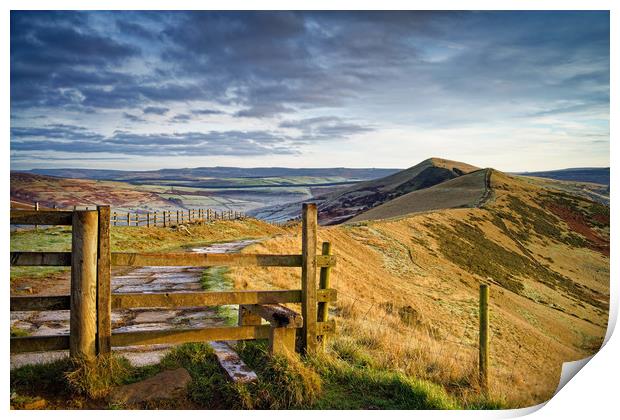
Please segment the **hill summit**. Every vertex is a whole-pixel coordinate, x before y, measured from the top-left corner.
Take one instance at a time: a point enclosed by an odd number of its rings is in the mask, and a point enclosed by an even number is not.
[[[319,217],[322,224],[335,224],[348,220],[365,211],[374,208],[411,192],[431,187],[481,169],[465,163],[437,158],[429,158],[412,167],[379,179],[359,183],[348,188],[317,197],[319,204]]]

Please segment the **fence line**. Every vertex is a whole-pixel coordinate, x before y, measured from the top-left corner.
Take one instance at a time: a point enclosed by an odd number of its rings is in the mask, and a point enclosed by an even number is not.
[[[91,360],[97,355],[110,353],[112,346],[178,343],[211,340],[239,340],[268,338],[272,353],[295,351],[295,334],[301,335],[301,352],[313,351],[325,337],[335,332],[335,321],[327,319],[326,315],[316,316],[320,304],[325,308],[327,303],[336,301],[336,290],[327,288],[328,282],[317,283],[317,268],[326,271],[335,264],[336,258],[326,251],[316,256],[317,220],[316,205],[303,204],[302,255],[147,253],[130,253],[110,252],[110,208],[100,205],[96,211],[11,211],[11,224],[72,224],[72,252],[11,252],[11,266],[56,266],[71,265],[71,294],[67,296],[28,296],[11,298],[11,310],[53,310],[70,309],[70,335],[11,337],[11,353],[69,349],[71,357],[80,357]],[[275,291],[271,290],[174,293],[111,293],[109,273],[112,265],[121,266],[157,266],[164,265],[208,267],[221,265],[231,266],[301,267],[301,289]],[[217,306],[222,305],[239,305],[239,325],[235,327],[219,327],[114,333],[111,329],[111,310],[139,307],[162,307]],[[302,316],[281,305],[281,303],[302,303]],[[198,218],[204,213],[198,212],[189,216]],[[263,325],[262,320],[268,321],[269,325]],[[324,250],[331,247],[324,245]]]
[[[144,211],[138,210],[130,211],[111,211],[110,216],[110,222],[112,226],[135,226],[158,227],[167,227],[190,223],[204,223],[219,220],[238,220],[247,218],[246,213],[234,210],[216,210],[209,208],[193,208],[195,209]],[[73,206],[72,210],[68,210],[58,209],[56,205],[52,208],[42,208],[39,202],[35,202],[32,207],[32,211],[54,211],[63,212],[66,214],[72,211],[85,211],[98,209],[101,206]],[[34,224],[35,228],[44,223]],[[51,223],[53,225],[60,223]]]

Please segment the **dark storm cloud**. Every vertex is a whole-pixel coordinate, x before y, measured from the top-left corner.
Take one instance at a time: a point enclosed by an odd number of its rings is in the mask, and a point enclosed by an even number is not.
[[[52,125],[47,127],[32,128],[15,127],[11,129],[12,150],[17,152],[40,151],[47,151],[73,153],[99,153],[104,152],[125,154],[139,156],[189,156],[234,155],[251,156],[269,154],[296,154],[296,149],[288,142],[286,137],[269,131],[237,131],[181,132],[169,134],[138,134],[126,131],[116,131],[112,136],[104,136],[90,131],[84,127],[59,125]]]
[[[143,113],[146,114],[162,115],[166,114],[169,110],[169,108],[164,107],[148,106],[143,109]]]

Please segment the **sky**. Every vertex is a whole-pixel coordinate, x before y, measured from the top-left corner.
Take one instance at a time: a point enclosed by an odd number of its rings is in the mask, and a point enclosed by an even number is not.
[[[588,11],[440,12],[214,12],[202,11],[12,12],[10,34],[11,170],[76,167],[133,170],[211,166],[360,167],[406,168],[434,156],[507,171],[527,171],[573,167],[609,166],[609,13]]]

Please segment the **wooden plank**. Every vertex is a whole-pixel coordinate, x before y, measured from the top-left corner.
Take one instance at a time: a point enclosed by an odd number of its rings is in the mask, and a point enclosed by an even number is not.
[[[98,206],[98,239],[97,244],[98,248],[97,261],[97,354],[109,354],[111,350],[110,337],[111,339],[111,256],[110,233],[110,206]]]
[[[54,336],[40,336],[18,337],[14,337],[10,338],[10,353],[40,352],[45,351],[53,351],[70,349],[70,337],[67,335],[56,335]]]
[[[317,211],[316,204],[312,203],[304,203],[302,209],[302,272],[301,277],[302,299],[302,316],[304,320],[302,335],[302,348],[304,352],[309,353],[316,351],[318,343],[317,340],[317,292],[316,275],[317,261],[316,257],[317,237]]]
[[[253,304],[262,304],[271,299],[280,303],[297,303],[301,301],[301,290],[285,290],[283,291],[260,291],[256,292],[250,291],[235,292],[235,296],[203,296],[215,294],[230,293],[226,292],[173,293],[169,294],[112,294],[111,299],[111,305],[113,309],[125,309],[135,307],[181,307],[204,306],[215,306],[225,304],[240,304],[240,308]],[[16,296],[10,298],[10,311],[59,310],[70,310],[70,295],[61,296]],[[318,289],[317,294],[317,302],[335,302],[337,298],[336,289]],[[243,318],[255,316],[260,318],[260,316],[245,312]],[[236,293],[249,293],[243,295]],[[255,324],[242,324],[246,326]],[[132,306],[135,302],[136,306]]]
[[[274,326],[278,327],[295,328],[303,327],[303,320],[300,314],[288,308],[278,304],[272,304],[268,305],[243,305],[247,310],[259,316],[269,322]]]
[[[10,266],[71,266],[71,252],[29,252],[15,251],[10,253]]]
[[[33,225],[72,225],[72,216],[73,212],[69,211],[46,211],[24,210],[12,210],[10,213],[10,224]]]
[[[129,332],[117,333],[112,333],[112,347],[118,347],[136,345],[169,344],[177,344],[191,342],[260,339],[268,339],[271,327],[268,325],[260,326],[218,327],[198,329],[181,329]]]
[[[98,211],[77,211],[73,213],[72,238],[71,287],[70,332],[70,356],[92,360],[96,355],[97,311],[97,250],[98,228]]]
[[[227,254],[223,253],[217,254],[183,253],[126,253],[114,252],[111,256],[112,265],[119,266],[196,266],[200,267],[217,266],[266,266],[297,267],[301,266],[301,255],[270,255],[248,254]]]
[[[140,293],[112,294],[112,309],[146,308],[153,307],[161,308],[176,307],[194,307],[205,306],[267,304],[284,303],[301,303],[301,290],[282,290],[262,291],[241,291],[207,292],[169,293]],[[317,301],[335,302],[338,296],[335,289],[317,290]]]
[[[10,311],[23,311],[66,310],[70,310],[70,298],[69,294],[64,296],[16,296],[10,298]]]

